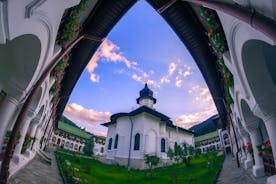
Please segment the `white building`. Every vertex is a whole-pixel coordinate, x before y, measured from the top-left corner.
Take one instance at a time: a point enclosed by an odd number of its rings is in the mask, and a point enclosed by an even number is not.
[[[51,89],[54,84],[61,84],[61,81],[57,78],[45,73],[48,66],[68,45],[62,45],[59,40],[62,36],[65,19],[71,19],[70,12],[81,0],[38,0],[34,1],[26,0],[1,0],[0,5],[0,123],[0,148],[2,156],[0,160],[5,159],[1,176],[12,175],[27,164],[35,156],[37,152],[43,149],[56,121],[53,117],[57,111],[60,116],[78,78],[101,40],[105,37],[127,11],[137,1],[107,1],[91,0],[87,9],[82,12],[78,21],[85,31],[82,32],[98,39],[87,41],[81,41],[71,54],[69,64],[64,75],[61,90],[52,94]],[[231,115],[231,120],[224,123],[230,134],[234,154],[239,156],[242,166],[252,173],[255,178],[267,177],[267,183],[272,184],[276,183],[275,164],[272,164],[267,168],[267,159],[260,156],[256,146],[269,141],[273,153],[268,155],[273,162],[276,160],[276,86],[275,65],[276,51],[275,44],[276,0],[231,0],[227,1],[195,1],[214,10],[212,20],[222,26],[222,30],[215,35],[224,35],[226,39],[227,49],[223,51],[223,61],[233,76],[234,85],[229,88],[233,103],[227,113]],[[225,116],[224,97],[222,92],[227,90],[219,79],[223,74],[222,70],[217,67],[221,58],[214,56],[211,46],[216,44],[207,37],[206,31],[210,31],[198,13],[199,6],[184,1],[165,1],[147,0],[156,11],[165,19],[189,50],[194,58],[206,81],[220,114]],[[7,132],[18,132],[20,127],[20,137],[18,141],[10,141],[12,146],[8,149],[14,154],[4,156],[6,152],[4,148],[7,144]],[[28,131],[34,140],[32,147],[22,153],[25,137]],[[26,102],[38,80],[44,74],[46,76],[33,97],[29,100],[30,104],[25,106]],[[253,155],[241,149],[245,145],[253,145]],[[120,117],[116,126],[125,118]],[[131,116],[134,120],[138,119],[138,116]],[[122,139],[119,135],[118,147]],[[77,32],[73,32],[75,36],[79,36]],[[143,134],[141,140],[145,139]]]
[[[99,155],[103,155],[104,153],[105,138],[103,137],[96,136],[89,133],[75,125],[75,124],[63,116],[60,122],[59,120],[58,127],[53,133],[50,140],[49,145],[54,146],[58,146],[64,149],[83,153],[83,150],[85,146],[86,142],[93,138],[94,143],[93,152],[95,156]]]
[[[220,129],[215,131],[196,137],[195,138],[195,144],[201,151],[201,153],[206,153],[210,151],[222,151],[226,154],[227,154],[231,153],[231,149],[230,138],[227,130],[224,130]]]
[[[156,155],[161,158],[164,164],[168,159],[166,153],[169,147],[173,147],[175,142],[179,144],[186,143],[190,145],[194,145],[193,138],[193,133],[185,129],[174,126],[169,117],[155,110],[153,107],[157,100],[153,97],[153,93],[146,84],[144,88],[140,92],[140,97],[136,100],[140,107],[128,113],[119,113],[111,115],[111,121],[103,124],[103,125],[108,127],[106,150],[106,158],[113,161],[113,163],[121,165],[127,165],[133,168],[138,168],[142,169],[145,167],[144,162],[144,154],[151,154]]]

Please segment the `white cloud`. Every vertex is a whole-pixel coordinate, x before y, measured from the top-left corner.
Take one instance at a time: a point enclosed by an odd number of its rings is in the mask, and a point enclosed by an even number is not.
[[[110,119],[111,113],[109,112],[99,112],[92,109],[87,109],[84,107],[80,105],[75,103],[70,103],[72,104],[67,104],[66,108],[65,106],[65,111],[64,111],[66,116],[71,119],[75,122],[84,122],[96,127],[103,123],[108,122]]]
[[[91,81],[97,83],[100,81],[100,76],[94,73],[91,73],[90,78]]]
[[[138,74],[134,74],[132,75],[132,79],[133,79],[139,82],[142,82],[142,77],[137,75]]]
[[[168,73],[169,75],[173,75],[173,74],[175,71],[177,67],[177,64],[173,62],[172,61],[169,65]]]
[[[214,103],[211,95],[207,87],[196,85],[197,86],[193,86],[188,92],[194,97],[193,104],[201,108],[198,112],[187,114],[180,115],[179,117],[174,120],[174,123],[181,127],[188,128],[205,120],[213,115],[218,113],[216,107]]]
[[[176,78],[175,85],[177,88],[181,88],[183,85],[183,81],[181,79],[177,79]]]
[[[90,74],[91,75],[90,78],[92,82],[99,82],[99,76],[94,74],[94,70],[97,68],[98,64],[97,64],[100,59],[102,59],[108,62],[120,63],[124,63],[128,68],[136,68],[137,62],[134,62],[127,59],[120,51],[120,47],[115,44],[109,40],[105,39],[93,56],[89,62],[86,68],[87,70]]]
[[[168,76],[163,76],[160,80],[160,84],[166,83],[170,83],[170,80]]]

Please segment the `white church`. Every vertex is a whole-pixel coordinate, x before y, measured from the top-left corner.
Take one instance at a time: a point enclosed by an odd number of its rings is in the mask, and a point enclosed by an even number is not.
[[[192,132],[182,128],[175,126],[169,117],[155,110],[153,106],[156,102],[156,100],[153,96],[153,92],[148,87],[146,83],[145,86],[140,92],[140,97],[136,100],[140,107],[128,113],[117,113],[112,115],[109,122],[102,124],[108,128],[105,148],[106,152],[106,159],[110,161],[110,163],[122,165],[137,169],[141,169],[145,168],[144,157],[145,154],[151,154],[160,157],[163,163],[167,163],[169,160],[166,153],[169,147],[173,148],[175,143],[181,144],[186,143],[190,145],[194,145],[194,136]]]

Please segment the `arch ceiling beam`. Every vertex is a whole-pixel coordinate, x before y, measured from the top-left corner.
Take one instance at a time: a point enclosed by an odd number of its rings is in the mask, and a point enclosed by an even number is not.
[[[248,24],[255,29],[261,32],[273,40],[276,41],[276,21],[261,14],[256,11],[257,10],[247,8],[233,3],[224,2],[216,0],[180,0],[182,1],[189,2],[202,5],[210,8],[216,10],[223,12],[236,18]]]

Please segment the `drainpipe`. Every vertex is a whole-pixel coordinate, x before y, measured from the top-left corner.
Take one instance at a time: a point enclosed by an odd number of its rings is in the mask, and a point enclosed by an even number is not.
[[[129,147],[128,162],[127,164],[128,168],[128,172],[130,169],[130,159],[131,153],[132,141],[133,127],[133,122],[131,117],[129,117],[131,124],[130,140]]]
[[[183,1],[202,5],[208,7],[212,9],[217,10],[232,16],[248,24],[253,28],[261,32],[274,41],[276,41],[276,21],[257,12],[253,9],[249,9],[245,7],[236,4],[232,4],[220,1],[214,0],[181,0]]]
[[[43,73],[33,87],[28,95],[26,100],[17,118],[12,131],[11,136],[7,145],[6,151],[4,155],[1,167],[0,178],[0,184],[6,184],[9,176],[9,170],[10,162],[13,156],[13,149],[16,143],[16,138],[19,131],[19,129],[27,113],[29,107],[35,95],[39,88],[45,80],[46,78],[54,68],[64,56],[70,52],[72,48],[82,40],[87,39],[92,41],[101,42],[104,40],[102,39],[91,35],[83,34],[75,39],[72,43],[69,44],[67,48],[60,53],[47,67]]]

